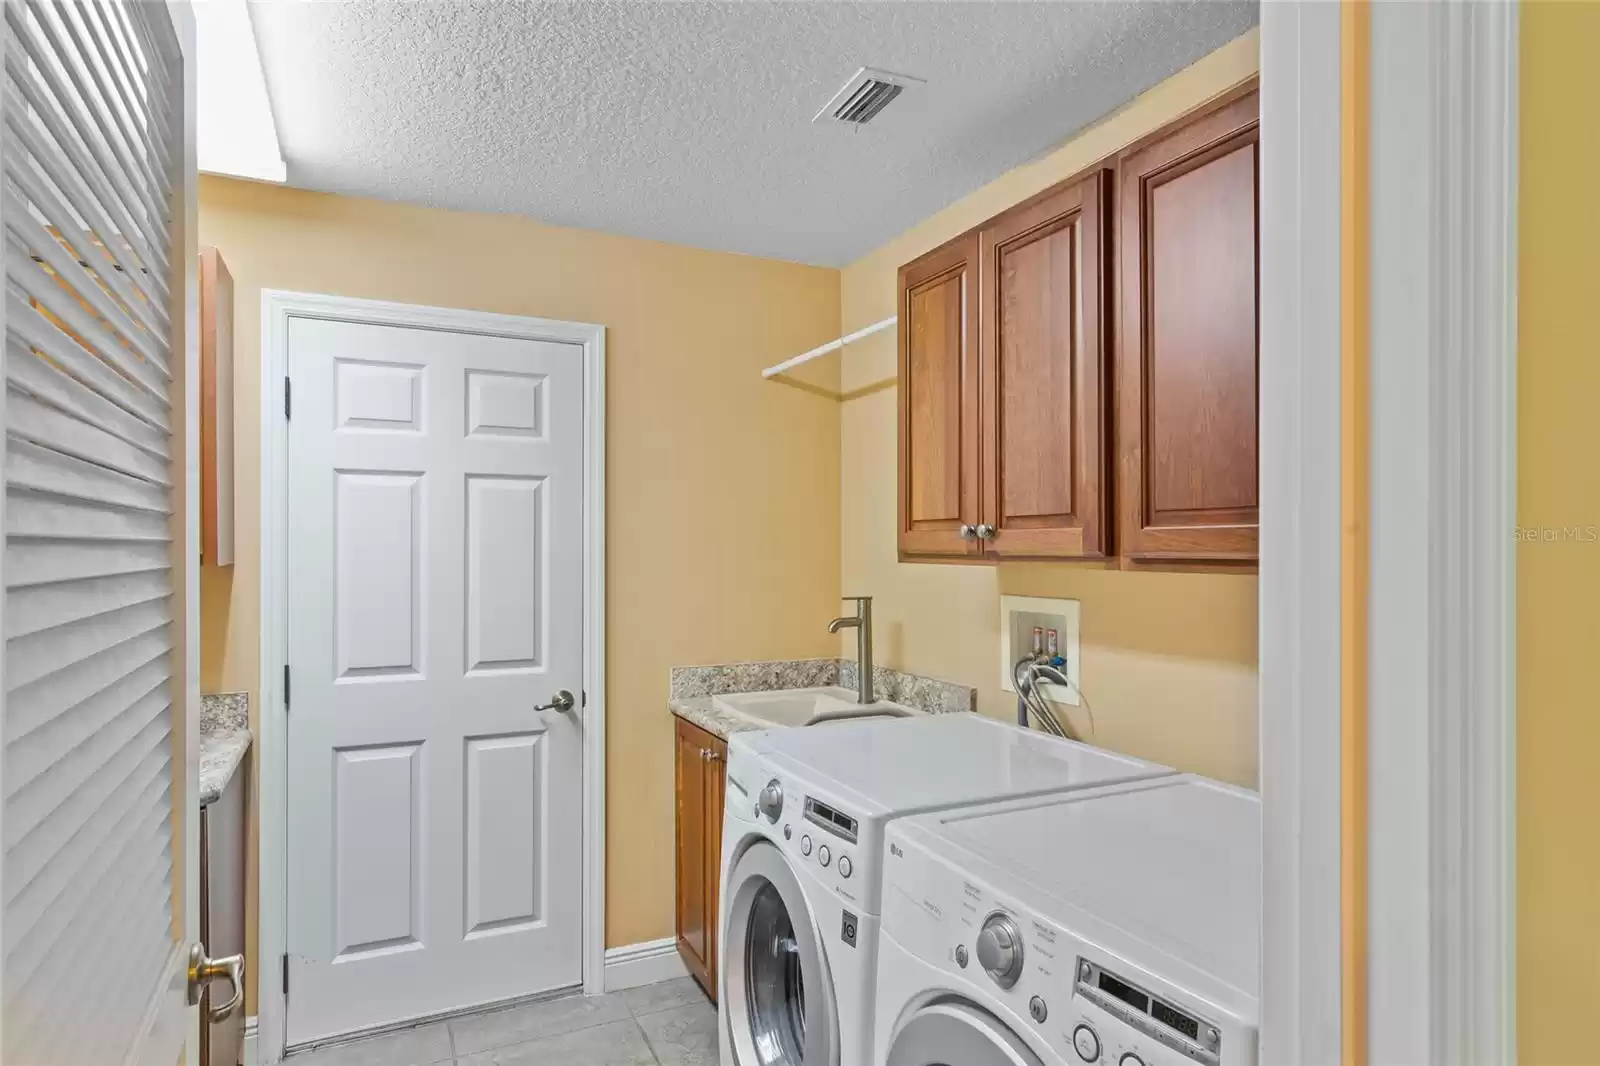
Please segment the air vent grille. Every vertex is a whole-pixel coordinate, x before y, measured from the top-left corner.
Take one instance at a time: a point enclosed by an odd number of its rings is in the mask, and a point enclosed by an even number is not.
[[[815,116],[814,121],[833,121],[859,126],[870,122],[878,115],[909,86],[921,83],[920,79],[869,68],[862,68],[841,88]]]
[[[840,121],[863,124],[869,121],[903,91],[902,86],[873,79],[860,86],[845,103],[834,111],[834,118]]]

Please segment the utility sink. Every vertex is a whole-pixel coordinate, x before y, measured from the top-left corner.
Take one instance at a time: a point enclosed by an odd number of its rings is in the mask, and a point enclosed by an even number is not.
[[[712,701],[718,709],[753,721],[765,727],[788,727],[807,726],[830,721],[867,717],[903,717],[918,713],[907,707],[886,700],[867,705],[858,704],[854,691],[840,687],[819,687],[799,689],[727,694],[715,696]]]

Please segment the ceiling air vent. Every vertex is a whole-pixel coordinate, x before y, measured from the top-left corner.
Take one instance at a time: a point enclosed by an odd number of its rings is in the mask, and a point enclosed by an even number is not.
[[[839,90],[817,114],[812,121],[834,121],[860,126],[871,121],[906,88],[923,83],[921,79],[863,67]]]

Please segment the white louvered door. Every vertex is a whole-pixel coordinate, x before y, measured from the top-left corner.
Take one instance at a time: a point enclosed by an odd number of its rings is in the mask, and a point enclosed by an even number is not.
[[[4,239],[5,475],[1,618],[5,637],[0,772],[0,1059],[8,1066],[167,1066],[196,1059],[197,1012],[187,1005],[188,950],[197,933],[197,541],[196,419],[194,237],[192,17],[186,6],[139,0],[3,0],[4,87],[0,107],[0,224]]]

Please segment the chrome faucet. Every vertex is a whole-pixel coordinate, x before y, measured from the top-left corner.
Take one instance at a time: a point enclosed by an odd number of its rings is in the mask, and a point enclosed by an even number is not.
[[[856,615],[837,618],[830,622],[828,627],[829,633],[838,633],[842,628],[854,627],[857,631],[858,693],[858,703],[865,705],[876,702],[873,687],[872,636],[872,596],[843,598],[856,602]]]

